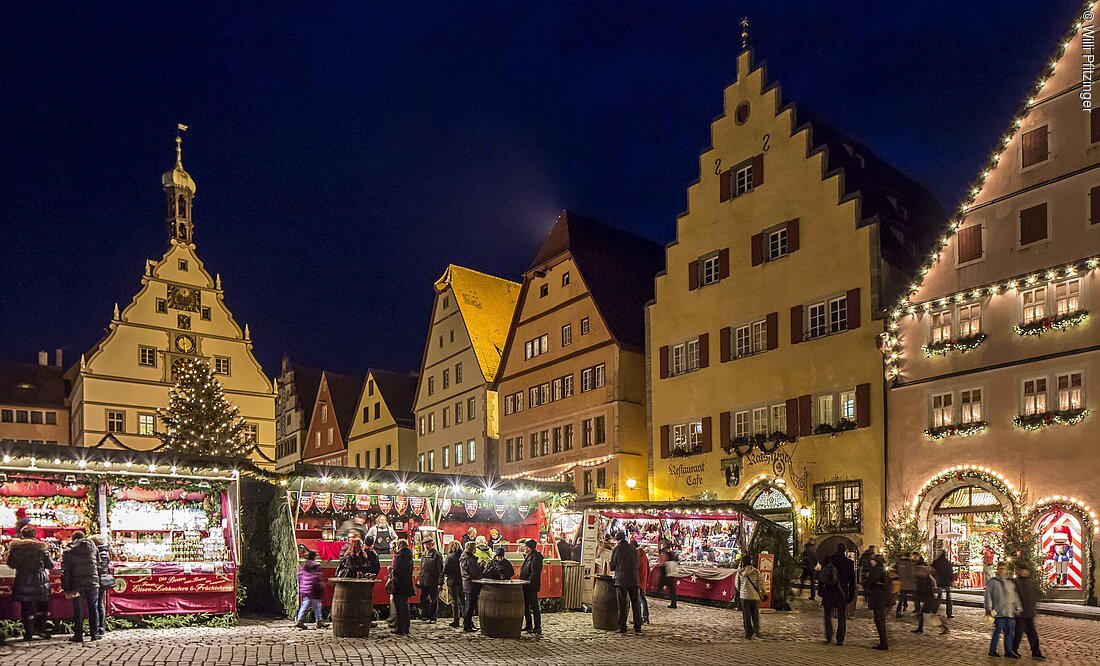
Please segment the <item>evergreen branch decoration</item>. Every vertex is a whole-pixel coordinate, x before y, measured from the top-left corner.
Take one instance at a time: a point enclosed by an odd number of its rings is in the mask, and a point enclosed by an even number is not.
[[[1035,512],[1029,501],[1028,491],[1025,489],[1020,491],[1016,501],[1003,508],[1001,514],[1001,531],[994,535],[1013,576],[1021,566],[1028,568],[1034,578],[1040,582],[1041,588],[1045,589],[1047,585],[1043,571],[1043,559],[1040,554],[1042,535],[1037,531],[1034,516]]]
[[[979,333],[974,335],[952,340],[944,340],[939,342],[926,344],[921,347],[926,356],[945,355],[952,351],[958,351],[962,354],[973,350],[980,346],[987,338],[986,333]]]
[[[1088,310],[1080,309],[1074,311],[1037,320],[1024,324],[1014,326],[1014,331],[1021,336],[1038,336],[1053,330],[1062,331],[1081,324],[1090,316]]]
[[[275,565],[272,571],[272,584],[276,600],[281,606],[288,618],[293,618],[298,607],[299,593],[296,574],[299,562],[291,517],[287,499],[287,493],[277,490],[268,510],[268,518],[270,526],[270,546]]]
[[[168,408],[156,410],[165,428],[156,434],[165,447],[174,452],[190,455],[229,457],[246,457],[255,444],[248,439],[248,429],[237,408],[225,398],[222,387],[208,362],[202,359],[186,358],[180,360],[175,368],[176,382],[170,392]]]
[[[968,437],[982,432],[988,428],[988,423],[985,420],[955,425],[954,424],[924,429],[924,433],[930,440],[937,440],[952,437]]]
[[[1092,413],[1090,409],[1074,409],[1030,415],[1018,415],[1013,418],[1013,424],[1025,430],[1031,431],[1052,425],[1060,425],[1071,426],[1080,423]]]

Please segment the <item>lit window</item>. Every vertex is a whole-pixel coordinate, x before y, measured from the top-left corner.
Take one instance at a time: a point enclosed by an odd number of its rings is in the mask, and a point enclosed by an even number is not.
[[[155,433],[155,417],[151,414],[139,414],[138,429],[138,434],[150,436]]]
[[[782,257],[786,255],[788,250],[788,232],[786,227],[768,234],[767,260],[771,261]]]
[[[961,423],[965,424],[978,422],[982,420],[982,394],[981,389],[972,389],[970,390],[964,390],[960,392]]]
[[[1061,411],[1076,410],[1081,409],[1083,405],[1082,396],[1082,373],[1073,373],[1058,376],[1057,380],[1058,390],[1058,409]]]
[[[428,432],[432,434],[435,430],[435,423],[434,412],[428,414]]]
[[[855,391],[845,391],[840,393],[839,398],[840,419],[854,423],[856,420],[856,400]]]
[[[467,462],[471,463],[475,461],[476,457],[475,440],[471,439],[467,442]]]
[[[958,321],[959,337],[964,338],[976,335],[981,332],[981,306],[978,302],[973,304],[963,305],[958,308]]]
[[[936,394],[932,398],[932,426],[938,428],[952,425],[954,421],[953,393]]]
[[[1024,381],[1023,400],[1023,412],[1025,416],[1029,416],[1046,413],[1047,409],[1047,381],[1044,377],[1037,379]]]
[[[752,410],[752,422],[753,434],[768,435],[768,412],[767,408],[760,407]]]
[[[687,371],[693,371],[699,369],[699,340],[697,339],[686,342],[687,354]]]
[[[715,283],[719,281],[719,258],[716,254],[702,260],[701,269],[701,285],[707,285]]]
[[[425,472],[425,462],[426,456],[423,452],[418,455],[418,472]]]
[[[459,443],[454,445],[454,452],[455,462],[456,466],[463,464],[463,447],[461,443]]]
[[[1038,288],[1024,291],[1021,292],[1021,296],[1023,309],[1022,313],[1023,315],[1022,322],[1025,324],[1043,319],[1045,315],[1045,287]]]
[[[1059,316],[1074,312],[1080,308],[1080,280],[1070,280],[1055,285],[1056,313]]]
[[[733,427],[734,437],[747,437],[750,433],[750,428],[749,411],[742,411],[734,414],[733,419]]]
[[[771,405],[770,411],[771,427],[771,432],[787,432],[786,404]]]
[[[931,343],[941,343],[952,339],[952,314],[950,310],[942,310],[931,314]]]
[[[834,410],[834,396],[830,394],[817,397],[817,402],[818,412],[818,424],[836,426]]]
[[[671,430],[671,440],[669,443],[669,450],[675,452],[689,450],[688,437],[688,426],[685,424],[675,424]]]
[[[427,463],[427,471],[430,472],[434,471],[435,461],[435,450],[428,452]]]

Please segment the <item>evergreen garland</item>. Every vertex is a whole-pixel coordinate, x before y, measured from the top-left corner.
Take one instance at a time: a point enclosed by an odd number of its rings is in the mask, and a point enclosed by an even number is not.
[[[167,449],[178,453],[190,455],[231,457],[246,457],[256,444],[247,438],[247,426],[240,416],[239,408],[231,404],[225,397],[220,383],[207,362],[201,359],[186,358],[180,360],[175,368],[176,382],[170,392],[168,408],[156,410],[165,427],[157,435]]]
[[[270,545],[274,563],[272,570],[272,583],[276,598],[289,618],[294,617],[298,607],[299,596],[297,584],[297,571],[299,563],[294,532],[287,500],[287,493],[277,491],[269,507],[268,519],[270,524]]]
[[[926,530],[922,527],[914,509],[907,505],[889,516],[883,524],[883,545],[888,562],[892,567],[901,555],[916,552],[924,554],[928,544],[928,535]]]

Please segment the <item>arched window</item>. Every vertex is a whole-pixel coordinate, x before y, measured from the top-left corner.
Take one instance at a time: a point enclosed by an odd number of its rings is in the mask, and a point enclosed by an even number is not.
[[[179,223],[177,230],[177,237],[182,240],[188,240],[187,233],[187,229],[185,224]]]
[[[188,216],[187,207],[187,203],[184,195],[180,194],[177,199],[177,213],[179,217],[186,219]]]

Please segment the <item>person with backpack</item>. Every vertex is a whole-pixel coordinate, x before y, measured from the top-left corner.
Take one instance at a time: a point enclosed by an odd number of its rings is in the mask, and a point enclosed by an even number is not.
[[[838,544],[834,553],[823,561],[818,577],[818,590],[822,598],[825,636],[825,644],[831,643],[834,637],[832,617],[836,616],[837,622],[835,638],[837,647],[843,645],[846,635],[846,612],[848,605],[854,602],[856,590],[854,562],[847,556],[845,545]]]
[[[873,649],[885,651],[889,649],[887,632],[886,615],[894,603],[891,587],[891,580],[885,568],[885,557],[881,554],[875,554],[872,560],[872,565],[866,578],[865,587],[873,613],[875,626],[879,642]]]
[[[751,640],[755,637],[761,638],[759,614],[759,603],[767,597],[767,592],[764,588],[763,579],[759,571],[752,563],[755,558],[755,554],[746,552],[741,561],[741,567],[737,573],[737,581],[738,595],[741,602],[745,636],[747,640]]]
[[[816,599],[815,576],[818,563],[818,558],[813,542],[807,542],[802,553],[800,562],[802,569],[800,580],[800,587],[804,590],[806,581],[809,580],[810,600]],[[801,597],[801,589],[799,594]]]

